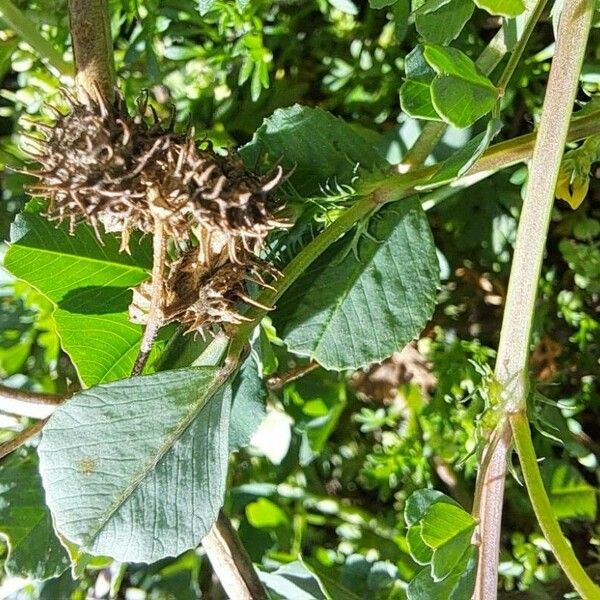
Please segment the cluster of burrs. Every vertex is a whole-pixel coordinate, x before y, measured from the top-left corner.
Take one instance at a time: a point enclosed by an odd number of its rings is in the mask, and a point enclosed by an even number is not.
[[[217,323],[239,324],[245,318],[237,312],[240,302],[253,304],[245,289],[250,282],[269,287],[263,277],[275,272],[256,256],[270,230],[287,226],[274,203],[273,193],[283,178],[281,167],[263,177],[248,170],[237,156],[216,154],[209,142],[198,144],[190,131],[183,134],[174,132],[174,117],[165,126],[144,98],[139,104],[137,114],[131,115],[120,96],[108,103],[100,94],[81,102],[66,92],[67,113],[51,107],[55,121],[50,125],[35,123],[41,136],[29,137],[27,150],[41,167],[27,172],[38,180],[27,189],[31,194],[48,199],[47,217],[52,220],[69,220],[71,232],[80,221],[90,223],[100,241],[103,231],[121,234],[121,251],[129,251],[131,233],[155,234],[159,228],[168,242],[170,260],[162,284],[162,322],[181,321],[192,331],[204,333]],[[145,323],[151,286],[146,282],[135,290],[131,313],[136,322]],[[152,119],[145,118],[149,109]]]

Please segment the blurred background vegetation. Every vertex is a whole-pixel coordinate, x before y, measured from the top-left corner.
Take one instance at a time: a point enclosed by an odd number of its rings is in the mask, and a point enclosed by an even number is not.
[[[525,171],[516,166],[428,208],[437,247],[443,283],[435,316],[418,342],[364,373],[332,374],[287,354],[274,329],[263,337],[263,369],[268,381],[267,416],[249,447],[232,458],[227,507],[253,560],[268,567],[299,558],[323,577],[337,581],[363,599],[405,598],[406,583],[419,568],[408,555],[402,511],[405,500],[416,488],[436,487],[470,509],[480,442],[478,423],[491,416],[493,386],[479,386],[489,379],[494,357]],[[408,22],[409,0],[261,0],[127,0],[110,2],[119,81],[129,104],[145,90],[162,116],[175,105],[180,128],[192,124],[198,135],[225,149],[242,145],[275,109],[297,103],[324,108],[345,119],[395,164],[417,136],[421,125],[401,113],[398,94],[404,75],[404,58],[420,37]],[[577,212],[558,202],[553,212],[531,368],[537,379],[537,397],[532,416],[537,428],[535,440],[552,502],[584,565],[599,562],[587,543],[578,548],[577,539],[600,541],[597,505],[600,444],[600,397],[598,388],[600,339],[600,185],[593,177],[587,200]],[[219,598],[219,588],[201,550],[154,565],[121,565],[99,560],[75,583],[69,574],[41,583],[4,578],[0,584],[0,597],[15,599],[108,598],[108,579],[119,597],[136,600]],[[0,377],[5,385],[45,392],[65,392],[76,378],[68,357],[61,351],[48,303],[36,291],[0,273]],[[18,133],[29,127],[23,117],[40,115],[44,101],[59,102],[60,80],[0,19],[0,167],[23,165]],[[501,561],[501,585],[505,591],[524,590],[550,598],[544,584],[560,581],[560,572],[537,528],[517,471],[508,483]],[[532,131],[538,119],[552,51],[552,21],[548,12],[537,26],[504,100],[502,139]],[[65,0],[22,0],[17,3],[30,20],[70,60]],[[22,174],[3,167],[0,173],[0,233],[6,241],[11,221],[26,201]],[[478,9],[453,45],[476,58],[501,23]],[[600,30],[593,29],[584,70],[582,100],[597,93],[600,80]],[[479,132],[476,127],[447,132],[434,157],[442,160]],[[0,441],[8,437],[20,422],[0,414]],[[272,375],[301,373],[305,376],[287,384]]]

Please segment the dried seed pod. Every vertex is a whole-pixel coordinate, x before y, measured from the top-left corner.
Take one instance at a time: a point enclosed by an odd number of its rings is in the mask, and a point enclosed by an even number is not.
[[[255,252],[271,229],[287,226],[277,215],[271,195],[283,177],[281,168],[265,178],[247,171],[239,157],[217,155],[210,146],[199,150],[192,136],[172,133],[173,117],[167,127],[162,126],[154,112],[154,121],[150,124],[143,118],[147,105],[147,98],[140,103],[138,115],[132,118],[119,95],[113,104],[106,103],[99,94],[82,104],[65,92],[64,96],[70,108],[66,115],[54,108],[55,122],[53,126],[37,125],[44,137],[32,139],[28,151],[42,166],[29,173],[39,180],[27,190],[31,193],[50,199],[47,214],[51,220],[69,219],[71,230],[80,219],[89,222],[100,239],[99,223],[108,231],[122,234],[122,248],[127,249],[130,231],[152,232],[157,220],[161,220],[165,234],[176,240],[188,240],[191,231],[203,231],[223,233],[228,236],[228,254],[236,262],[239,246]]]
[[[145,191],[130,175],[134,168],[141,136],[145,137],[146,127],[141,127],[130,118],[120,99],[109,105],[101,99],[84,104],[77,101],[65,92],[64,96],[69,106],[68,114],[63,114],[54,108],[55,122],[52,126],[37,125],[44,135],[33,155],[42,167],[29,173],[38,179],[37,183],[28,187],[29,192],[49,199],[48,217],[53,220],[69,219],[72,229],[79,220],[89,221],[98,234],[98,222],[102,223],[108,231],[123,231],[131,228],[133,222],[142,222],[146,229],[149,225],[144,212]]]
[[[155,156],[154,173],[149,169],[144,173],[148,185],[156,186],[157,194],[173,214],[184,215],[198,238],[203,237],[205,231],[228,234],[230,240],[228,251],[232,261],[237,261],[238,239],[243,249],[255,253],[271,230],[288,226],[284,220],[278,218],[273,193],[284,177],[279,167],[275,173],[265,177],[257,176],[246,169],[241,161],[235,156],[219,156],[210,148],[199,150],[191,137],[183,141],[172,136],[165,142],[164,149]]]
[[[248,295],[247,285],[252,283],[264,288],[272,287],[263,279],[265,275],[276,276],[275,270],[255,257],[245,256],[245,264],[239,264],[226,261],[218,266],[211,268],[198,259],[198,248],[192,248],[184,253],[179,259],[170,266],[170,273],[165,285],[165,295],[163,305],[164,323],[177,321],[187,326],[187,331],[200,333],[204,337],[210,330],[213,325],[225,324],[238,325],[249,319],[238,312],[242,304],[256,306],[266,310],[270,308],[260,305]],[[150,293],[150,282],[144,282],[134,290],[134,297],[130,309],[130,318],[134,323],[146,324]]]

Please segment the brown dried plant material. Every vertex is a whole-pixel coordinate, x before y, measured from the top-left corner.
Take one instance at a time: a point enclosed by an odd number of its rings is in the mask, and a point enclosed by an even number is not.
[[[362,400],[371,400],[384,404],[389,404],[398,398],[398,390],[402,385],[410,382],[415,384],[427,395],[431,394],[437,383],[436,379],[431,370],[431,365],[419,351],[414,344],[409,344],[403,350],[395,353],[389,358],[379,364],[374,365],[365,371],[356,371],[352,376],[351,382],[356,391],[358,398]]]
[[[90,223],[101,241],[100,225],[106,231],[121,234],[121,250],[127,250],[132,230],[153,235],[157,246],[154,260],[153,281],[137,287],[130,310],[132,321],[147,325],[148,338],[143,345],[150,345],[159,326],[179,320],[190,330],[206,334],[215,323],[238,325],[248,319],[237,312],[240,304],[257,305],[248,294],[247,286],[251,281],[262,287],[269,287],[261,275],[274,273],[255,256],[270,231],[286,227],[287,223],[279,217],[272,195],[283,179],[282,168],[265,175],[252,174],[236,155],[220,156],[208,142],[198,145],[191,134],[178,134],[173,131],[174,118],[165,127],[152,110],[153,121],[146,120],[147,98],[140,102],[138,116],[130,115],[121,97],[109,104],[100,93],[81,102],[64,92],[69,109],[66,115],[53,107],[54,125],[37,124],[43,138],[31,138],[29,152],[42,166],[29,173],[38,179],[28,192],[48,199],[47,217],[52,220],[69,220],[71,232],[79,221]],[[163,282],[166,246],[171,241],[177,257],[172,263]],[[136,363],[136,370],[142,369],[145,358]]]
[[[247,289],[248,284],[252,283],[264,288],[271,286],[263,279],[267,274],[274,278],[275,270],[255,257],[247,254],[243,255],[243,264],[231,262],[228,258],[211,267],[199,259],[198,248],[192,248],[184,253],[179,259],[170,266],[170,273],[164,287],[163,316],[165,324],[177,321],[187,326],[187,332],[200,333],[203,337],[211,332],[212,325],[222,324],[237,325],[249,320],[239,312],[242,304],[255,306],[266,310],[270,308],[261,305],[251,298]],[[130,317],[132,321],[141,324],[146,324],[150,301],[150,282],[144,282],[134,290],[134,297],[130,309]]]
[[[56,123],[52,125],[36,124],[44,138],[31,138],[27,150],[40,164],[42,168],[28,172],[39,180],[28,188],[29,193],[50,199],[47,214],[51,220],[69,219],[72,231],[78,221],[89,221],[100,240],[99,223],[108,232],[120,233],[126,250],[131,230],[153,233],[155,221],[160,220],[168,237],[185,242],[193,231],[223,232],[240,241],[246,250],[255,251],[271,230],[287,225],[277,217],[271,194],[283,179],[280,167],[267,176],[259,176],[247,170],[237,156],[219,156],[208,143],[201,150],[191,135],[177,134],[172,131],[172,122],[164,128],[154,113],[153,124],[143,119],[147,104],[142,100],[139,115],[132,118],[120,97],[110,104],[99,95],[83,104],[64,92],[69,108],[67,115],[53,108]],[[228,243],[231,260],[236,260],[235,243]]]

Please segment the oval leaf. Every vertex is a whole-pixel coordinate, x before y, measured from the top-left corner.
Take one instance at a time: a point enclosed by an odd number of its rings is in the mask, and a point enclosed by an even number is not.
[[[342,120],[323,110],[296,105],[289,108],[276,110],[271,117],[267,118],[254,135],[253,139],[240,152],[247,164],[281,164],[288,176],[286,187],[289,194],[302,198],[324,195],[323,187],[329,183],[350,184],[356,176],[357,166],[367,169],[386,168],[387,164],[376,149]]]
[[[5,561],[5,568],[8,575],[40,580],[59,576],[69,565],[68,556],[54,532],[49,511],[45,503],[42,485],[38,470],[37,456],[33,450],[22,449],[5,458],[0,465],[0,535],[6,538],[9,549],[8,556]]]
[[[428,223],[418,200],[412,199],[383,209],[370,225],[369,236],[364,235],[358,245],[358,259],[349,247],[346,240],[324,255],[282,299],[274,316],[275,322],[290,351],[303,356],[309,356],[328,369],[339,370],[361,367],[387,358],[395,351],[403,347],[421,332],[433,312],[439,276],[438,263]]]
[[[80,225],[75,235],[70,235],[66,226],[56,227],[39,215],[26,213],[17,217],[11,229],[11,244],[5,259],[5,267],[16,277],[37,289],[55,305],[54,317],[62,345],[73,361],[84,385],[88,386],[125,377],[130,373],[141,340],[142,328],[130,322],[127,313],[132,294],[130,288],[148,278],[149,253],[146,246],[131,244],[132,256],[118,252],[119,242],[114,236],[105,236],[104,246],[98,242],[90,228]]]
[[[230,385],[215,393],[218,370],[210,366],[172,371],[106,384],[81,392],[56,410],[44,430],[39,449],[41,473],[48,503],[57,529],[67,539],[91,554],[106,555],[124,562],[153,562],[168,556],[174,556],[198,545],[213,523],[222,504],[227,470],[229,413],[231,402]]]

